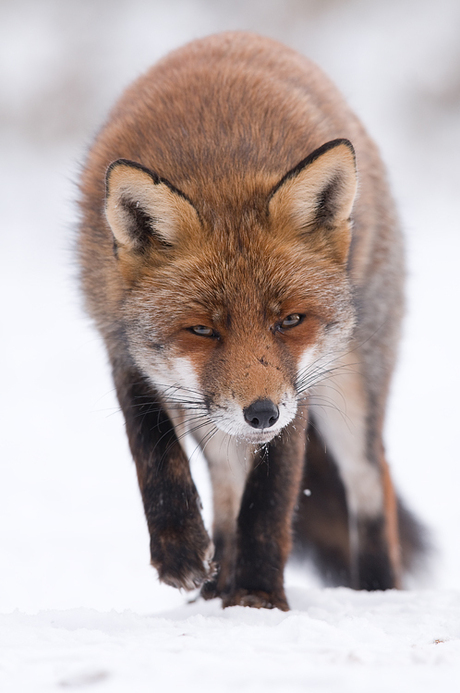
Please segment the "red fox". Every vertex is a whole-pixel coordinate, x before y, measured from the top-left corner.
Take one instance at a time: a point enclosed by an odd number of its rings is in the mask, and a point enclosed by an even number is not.
[[[81,181],[81,219],[79,250],[87,307],[104,339],[137,473],[150,535],[151,562],[164,583],[188,590],[200,587],[204,598],[221,597],[223,604],[288,609],[282,573],[292,549],[312,554],[329,582],[367,590],[396,588],[424,546],[418,523],[396,497],[384,453],[382,427],[403,308],[403,249],[393,204],[377,148],[330,81],[313,62],[272,40],[244,32],[230,32],[195,41],[168,55],[128,88],[113,110],[89,152]],[[213,490],[213,539],[205,530],[184,444],[184,435],[194,436],[208,463]]]

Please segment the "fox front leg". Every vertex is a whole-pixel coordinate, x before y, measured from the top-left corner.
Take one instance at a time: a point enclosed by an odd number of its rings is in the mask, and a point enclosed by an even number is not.
[[[305,455],[305,422],[306,412],[302,412],[274,441],[255,455],[252,469],[248,477],[237,522],[237,548],[234,580],[231,592],[223,600],[224,606],[240,605],[261,608],[278,608],[284,611],[289,609],[284,589],[284,568],[291,549],[292,519],[299,492]]]
[[[214,547],[204,527],[199,507],[200,503],[198,494],[190,473],[189,462],[179,442],[173,425],[157,395],[135,366],[128,368],[114,367],[114,376],[118,397],[125,417],[127,433],[132,454],[136,464],[138,479],[150,536],[151,563],[157,570],[161,581],[177,588],[192,590],[213,577],[215,569],[212,559]]]

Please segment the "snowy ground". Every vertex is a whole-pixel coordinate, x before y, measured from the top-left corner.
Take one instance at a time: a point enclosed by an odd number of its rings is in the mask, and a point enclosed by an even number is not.
[[[102,691],[197,691],[338,691],[342,693],[404,691],[422,693],[458,691],[460,620],[460,598],[458,592],[363,594],[341,588],[320,590],[290,589],[289,595],[293,609],[289,614],[236,607],[223,611],[214,603],[196,603],[156,615],[140,615],[131,611],[106,613],[82,608],[63,611],[45,611],[33,616],[17,612],[4,616],[0,623],[0,640],[4,654],[0,682],[5,681],[4,691],[40,691],[89,688]]]
[[[458,548],[460,468],[457,442],[460,378],[458,366],[459,231],[460,7],[456,1],[424,2],[305,2],[171,2],[169,9],[155,2],[108,5],[102,2],[62,3],[11,1],[0,6],[0,168],[0,291],[2,316],[0,418],[0,690],[8,693],[81,688],[112,692],[191,689],[263,691],[457,691],[460,680],[460,552]],[[161,53],[193,36],[240,26],[278,37],[317,59],[340,85],[383,149],[400,207],[408,243],[408,317],[387,427],[387,448],[401,494],[430,528],[436,549],[429,573],[411,581],[409,591],[374,594],[322,588],[311,569],[288,568],[287,578],[290,614],[235,608],[222,611],[218,603],[187,603],[188,597],[158,583],[148,563],[148,540],[136,480],[105,360],[98,338],[81,313],[71,252],[74,184],[84,147],[120,88]],[[194,460],[194,471],[204,499],[206,520],[209,524],[209,488],[200,460]]]

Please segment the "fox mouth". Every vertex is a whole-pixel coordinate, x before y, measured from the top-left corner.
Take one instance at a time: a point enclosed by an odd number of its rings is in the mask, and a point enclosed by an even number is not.
[[[220,423],[213,421],[214,425],[220,430],[229,435],[243,442],[254,445],[263,445],[268,443],[281,433],[284,427],[284,426],[259,430],[252,430],[247,427],[246,430],[241,430],[239,426],[237,431],[235,426],[224,426]]]
[[[283,428],[278,429],[273,431],[272,430],[262,431],[252,434],[250,432],[243,434],[245,435],[240,436],[242,440],[251,444],[258,445],[263,445],[268,443],[273,440],[276,436],[280,434]]]
[[[210,414],[210,420],[219,430],[241,441],[255,445],[262,445],[268,443],[281,433],[292,420],[295,416],[284,416],[282,422],[278,421],[276,425],[268,426],[265,428],[255,428],[244,422],[240,422],[234,419],[222,418],[217,415]]]
[[[213,425],[222,432],[238,440],[254,445],[263,445],[268,443],[281,433],[295,418],[297,411],[297,399],[287,396],[276,404],[272,400],[261,398],[255,400],[249,405],[245,407],[231,400],[221,404],[216,403],[208,405],[208,416]]]

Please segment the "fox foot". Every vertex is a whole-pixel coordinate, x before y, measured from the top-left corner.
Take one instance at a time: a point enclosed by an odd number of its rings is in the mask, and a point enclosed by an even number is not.
[[[218,582],[215,576],[212,580],[209,580],[204,583],[201,588],[200,595],[203,599],[207,600],[211,600],[215,598],[221,597],[224,595],[218,587]]]
[[[223,598],[223,604],[224,608],[231,606],[246,606],[256,608],[263,608],[270,609],[277,608],[283,611],[289,611],[289,606],[283,591],[275,592],[267,592],[260,590],[253,590],[239,589]]]
[[[212,581],[217,572],[217,566],[212,560],[214,553],[214,545],[209,539],[207,544],[201,536],[200,541],[195,542],[195,546],[190,542],[184,541],[183,537],[175,541],[171,536],[156,543],[151,549],[151,564],[157,569],[160,581],[173,587],[190,591],[200,587],[208,581]]]

